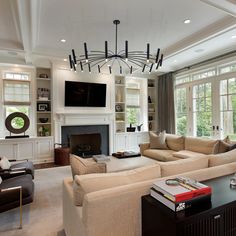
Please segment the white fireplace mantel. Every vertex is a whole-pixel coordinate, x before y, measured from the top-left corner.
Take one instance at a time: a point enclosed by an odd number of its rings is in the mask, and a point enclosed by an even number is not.
[[[55,123],[54,121],[55,126],[54,130],[55,136],[55,142],[57,143],[61,143],[61,127],[64,126],[71,126],[92,125],[109,125],[109,149],[111,154],[113,152],[114,138],[114,115],[111,113],[56,113],[54,117]]]

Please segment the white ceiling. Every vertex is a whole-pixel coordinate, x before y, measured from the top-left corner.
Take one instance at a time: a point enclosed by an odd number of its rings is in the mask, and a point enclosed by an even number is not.
[[[45,0],[0,0],[0,62],[33,63],[40,57],[61,61],[68,56],[72,48],[81,53],[83,52],[83,43],[87,42],[88,50],[104,50],[104,41],[107,40],[112,50],[114,46],[114,26],[112,21],[118,18],[121,22],[118,29],[118,49],[124,49],[124,41],[129,40],[129,50],[145,50],[148,42],[151,46],[151,51],[155,52],[159,46],[164,53],[164,63],[163,71],[175,70],[192,64],[236,49],[236,39],[231,38],[236,32],[236,5],[235,0],[150,0],[143,1],[129,0]],[[186,25],[182,22],[187,18],[191,19],[191,23]],[[62,38],[66,39],[66,43],[59,42]]]

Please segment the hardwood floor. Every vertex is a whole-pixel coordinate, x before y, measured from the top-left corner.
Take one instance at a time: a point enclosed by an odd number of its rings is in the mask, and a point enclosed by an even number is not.
[[[38,164],[34,164],[35,169],[39,169],[50,168],[57,167],[61,167],[61,165],[57,165],[53,162],[49,163],[44,163]]]

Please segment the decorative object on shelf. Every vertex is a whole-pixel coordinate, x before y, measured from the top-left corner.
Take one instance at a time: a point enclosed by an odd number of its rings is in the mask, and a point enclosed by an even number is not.
[[[148,127],[149,125],[149,130],[152,130],[152,123],[150,121],[149,123]]]
[[[148,116],[148,120],[151,121],[153,120],[153,116]]]
[[[137,126],[137,131],[141,131],[141,126],[142,128],[143,124],[141,124]]]
[[[50,96],[50,90],[46,88],[38,88],[37,92],[38,90],[38,100],[46,101],[49,100]]]
[[[154,87],[154,83],[150,81],[148,81],[148,87]]]
[[[113,23],[115,26],[115,51],[108,49],[108,43],[109,42],[105,41],[105,50],[103,51],[100,50],[88,51],[86,41],[84,44],[84,55],[79,55],[77,60],[74,49],[72,49],[72,55],[69,55],[69,62],[71,70],[77,71],[77,67],[79,67],[81,72],[86,67],[90,73],[92,68],[96,66],[99,74],[102,69],[108,68],[108,72],[111,74],[113,70],[113,66],[117,65],[120,74],[126,73],[123,67],[128,70],[131,75],[135,69],[141,69],[143,73],[147,71],[150,73],[154,68],[157,69],[162,66],[163,58],[163,54],[160,55],[160,48],[158,48],[155,55],[150,53],[150,45],[148,42],[146,51],[140,51],[142,50],[134,51],[128,51],[128,41],[125,41],[125,50],[118,50],[117,42],[118,38],[118,26],[121,22],[118,20],[114,20]]]
[[[116,79],[115,82],[115,84],[122,84],[121,81],[122,83],[121,79]]]
[[[122,112],[123,110],[121,105],[117,104],[116,106],[115,104],[115,111],[118,112]]]
[[[151,108],[148,108],[148,112],[155,112],[155,109],[153,107],[149,107]]]
[[[121,91],[119,88],[116,93],[116,102],[122,102],[122,96]]]
[[[47,123],[49,119],[47,118],[39,118],[39,121],[42,123]]]
[[[7,129],[10,133],[10,136],[6,136],[5,138],[7,139],[12,138],[24,138],[29,137],[29,135],[25,135],[25,131],[29,128],[30,122],[30,121],[27,115],[23,113],[19,112],[15,112],[13,113],[12,113],[7,117],[5,121],[5,125]],[[12,136],[11,133],[17,134],[24,133],[24,135],[22,135]]]
[[[46,126],[41,126],[39,129],[39,135],[42,136],[49,136],[50,135],[49,128],[45,127]]]
[[[129,127],[127,127],[127,132],[135,132],[136,127],[132,127],[132,125],[131,123]]]
[[[37,111],[49,111],[49,104],[47,103],[37,103]]]
[[[39,73],[39,78],[48,78],[48,75],[45,73],[41,73],[40,75]]]
[[[236,173],[234,176],[230,178],[230,186],[231,188],[235,188],[236,190]]]
[[[148,103],[152,103],[152,101],[151,96],[148,96]]]

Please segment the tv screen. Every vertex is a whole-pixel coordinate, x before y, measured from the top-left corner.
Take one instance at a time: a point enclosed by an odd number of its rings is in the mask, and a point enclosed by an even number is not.
[[[106,84],[94,83],[79,82],[69,81],[65,81],[65,106],[78,107],[105,107],[106,105]]]

